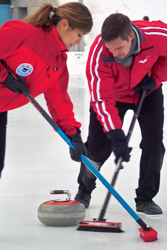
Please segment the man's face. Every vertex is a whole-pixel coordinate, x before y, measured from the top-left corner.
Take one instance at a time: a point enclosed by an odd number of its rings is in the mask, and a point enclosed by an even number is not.
[[[105,45],[108,49],[113,55],[113,56],[118,58],[119,59],[124,59],[128,54],[130,50],[132,42],[132,40],[134,37],[134,32],[132,31],[129,36],[129,40],[128,41],[126,40],[122,40],[121,36],[116,39],[109,42],[106,42],[104,43]]]

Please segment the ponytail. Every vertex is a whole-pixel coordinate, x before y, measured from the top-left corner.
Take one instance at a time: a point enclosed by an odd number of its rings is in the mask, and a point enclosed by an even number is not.
[[[54,24],[56,26],[59,21],[63,19],[67,19],[70,27],[73,29],[77,29],[82,31],[87,34],[91,30],[93,23],[90,11],[88,9],[86,6],[80,3],[76,2],[70,2],[65,4],[59,6],[59,7],[55,8],[49,3],[44,4],[37,10],[32,14],[25,17],[25,18],[21,21],[26,22],[38,27],[42,27],[47,30],[51,30]]]
[[[38,27],[43,27],[45,29],[49,30],[53,27],[50,27],[50,24],[51,20],[50,15],[53,9],[53,6],[51,4],[47,3],[44,4],[32,14],[25,17],[25,18],[21,21],[26,22]]]

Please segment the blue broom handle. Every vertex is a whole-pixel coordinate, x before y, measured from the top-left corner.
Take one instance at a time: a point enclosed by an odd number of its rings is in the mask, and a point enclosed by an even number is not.
[[[102,183],[112,194],[127,211],[138,223],[140,221],[139,225],[140,224],[144,230],[144,228],[147,228],[147,226],[134,211],[125,201],[116,191],[109,183],[100,173],[96,168],[90,161],[87,157],[82,154],[81,155],[81,159],[83,162],[90,170]],[[71,141],[59,127],[53,120],[39,104],[29,93],[24,93],[23,91],[23,93],[30,101],[41,114],[50,124],[54,129],[63,139],[74,151],[74,148]]]

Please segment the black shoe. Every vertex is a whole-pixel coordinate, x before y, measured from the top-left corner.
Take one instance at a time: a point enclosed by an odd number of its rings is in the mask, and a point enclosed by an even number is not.
[[[145,213],[147,215],[153,215],[151,216],[155,215],[153,216],[158,215],[156,216],[160,215],[164,214],[163,213],[161,208],[153,201],[145,201],[147,202],[142,203],[144,204],[136,205],[136,211],[139,212]]]
[[[84,191],[84,190],[81,191],[79,190],[75,197],[75,201],[77,201],[81,203],[86,207],[84,208],[88,208],[89,206],[90,201],[91,197],[91,195],[85,192]]]

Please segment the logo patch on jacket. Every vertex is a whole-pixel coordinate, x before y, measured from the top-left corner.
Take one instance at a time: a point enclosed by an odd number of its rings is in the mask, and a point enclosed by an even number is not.
[[[19,76],[26,76],[30,75],[33,71],[33,66],[31,64],[27,63],[23,63],[21,64],[17,67],[16,72]]]
[[[146,59],[142,60],[140,60],[139,63],[144,63],[148,60]]]

